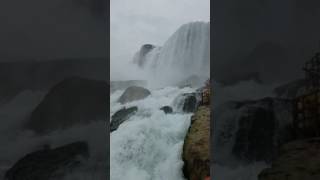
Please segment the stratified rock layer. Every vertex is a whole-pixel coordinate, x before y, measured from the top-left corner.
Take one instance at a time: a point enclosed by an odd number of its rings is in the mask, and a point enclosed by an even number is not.
[[[186,177],[190,180],[195,180],[204,179],[205,177],[210,175],[210,153],[209,149],[210,145],[210,106],[200,106],[197,110],[192,118],[192,123],[186,137],[184,142],[183,153],[183,159],[185,163],[184,168],[184,173]]]

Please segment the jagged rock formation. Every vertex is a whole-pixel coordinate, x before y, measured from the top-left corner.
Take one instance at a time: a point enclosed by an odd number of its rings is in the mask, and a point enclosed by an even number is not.
[[[122,104],[123,104],[134,101],[143,99],[150,95],[151,93],[150,91],[142,87],[134,86],[130,86],[132,87],[127,88],[123,94],[120,97],[118,101],[119,102]]]
[[[136,113],[138,109],[137,107],[131,107],[129,108],[124,108],[118,111],[114,114],[113,114],[111,118],[112,118],[112,120],[110,124],[110,132],[112,132],[118,129],[118,128],[122,123],[128,119],[133,115],[134,115],[135,111]]]
[[[210,176],[210,153],[209,149],[210,145],[210,106],[200,106],[192,117],[192,123],[190,127],[184,142],[183,153],[183,159],[185,163],[184,166],[184,174],[188,180],[196,180],[203,179],[208,176]]]
[[[106,97],[108,96],[108,86],[106,82],[73,77],[64,80],[53,87],[44,98],[42,101],[31,114],[30,118],[26,124],[26,128],[30,129],[38,133],[47,133],[54,130],[67,128],[77,124],[83,124],[98,120],[105,120],[107,116],[107,112],[106,110],[108,101]]]
[[[11,180],[48,180],[52,178],[61,178],[67,174],[67,173],[84,164],[84,162],[89,156],[89,151],[88,146],[86,142],[76,142],[71,144],[70,144],[53,149],[46,149],[34,152],[28,154],[22,158],[17,162],[6,172],[5,177],[6,179]]]
[[[314,138],[312,139],[307,139],[295,141],[289,143],[283,146],[280,151],[279,155],[272,164],[272,167],[264,170],[259,174],[259,180],[316,180],[320,179],[320,148],[319,150],[320,144],[320,138]]]

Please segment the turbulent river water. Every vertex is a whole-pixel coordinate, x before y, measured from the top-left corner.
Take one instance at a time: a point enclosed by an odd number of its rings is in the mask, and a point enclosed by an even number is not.
[[[179,95],[185,93],[193,92],[195,89],[189,88],[166,87],[166,88],[151,90],[151,95],[144,99],[139,101],[135,101],[124,105],[116,102],[123,91],[116,91],[111,96],[111,115],[124,106],[127,107],[138,106],[138,111],[131,118],[119,126],[117,130],[111,133],[110,138],[110,164],[111,180],[118,180],[126,179],[139,180],[183,180],[182,170],[183,162],[181,158],[183,144],[186,133],[190,124],[191,117],[191,113],[182,113],[179,101]],[[170,114],[165,114],[160,108],[167,105],[173,108],[174,113]]]

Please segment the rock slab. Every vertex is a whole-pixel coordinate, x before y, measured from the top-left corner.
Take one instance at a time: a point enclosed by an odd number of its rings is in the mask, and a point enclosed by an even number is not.
[[[200,106],[197,110],[192,118],[192,123],[190,127],[184,142],[183,151],[184,169],[183,167],[185,177],[189,180],[196,180],[203,179],[208,176],[210,176],[210,153],[209,149],[210,145],[210,106]]]

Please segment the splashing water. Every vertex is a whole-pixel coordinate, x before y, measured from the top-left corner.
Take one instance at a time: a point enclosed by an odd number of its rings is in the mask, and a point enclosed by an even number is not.
[[[176,31],[162,47],[150,45],[144,45],[132,60],[140,66],[140,70],[144,75],[142,80],[147,80],[149,89],[151,89],[151,95],[142,100],[132,102],[122,105],[116,102],[124,91],[116,91],[111,94],[110,101],[110,119],[113,114],[125,106],[128,108],[134,106],[138,106],[138,111],[126,121],[121,124],[117,130],[112,132],[110,136],[110,170],[111,180],[120,180],[124,179],[139,180],[184,180],[182,169],[183,168],[182,151],[185,136],[190,125],[192,113],[184,113],[180,111],[181,100],[179,100],[180,94],[195,92],[195,88],[180,88],[176,87],[178,83],[194,75],[208,79],[210,72],[210,27],[209,23],[201,22],[195,22],[184,25]],[[165,114],[160,108],[164,106],[172,106],[174,114]]]
[[[175,107],[174,99],[180,95],[178,94],[193,92],[195,89],[187,88],[181,89],[173,87],[168,87],[156,90],[153,90],[150,96],[143,100],[132,102],[124,106],[138,106],[138,112],[125,122],[119,126],[118,130],[111,133],[110,142],[110,164],[111,180],[118,180],[126,179],[139,180],[148,180],[152,179],[159,180],[183,180],[182,168],[183,164],[181,157],[184,138],[190,124],[191,114],[178,113],[166,114],[159,108],[168,105]],[[116,100],[120,93],[116,91],[111,97],[111,107],[122,108],[124,105],[120,105]],[[174,113],[176,110],[174,107]]]

